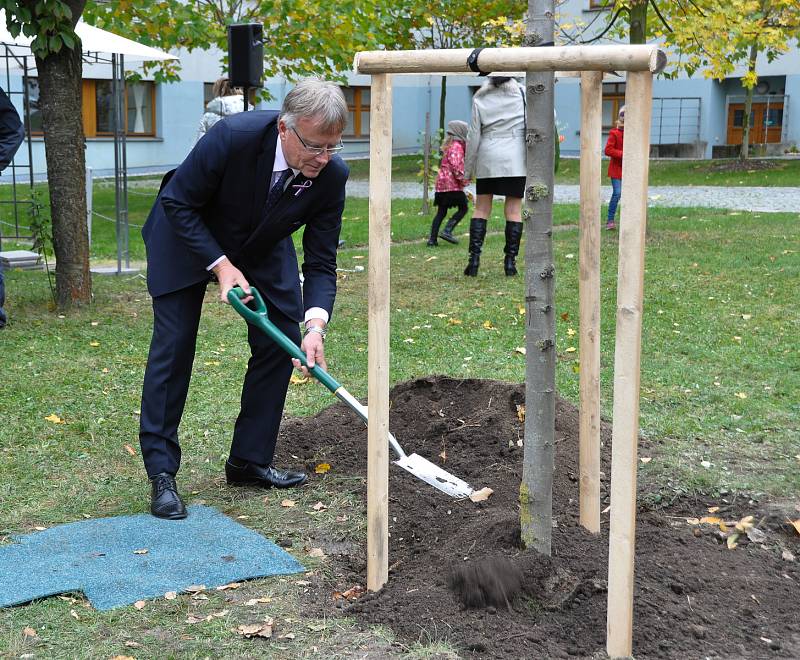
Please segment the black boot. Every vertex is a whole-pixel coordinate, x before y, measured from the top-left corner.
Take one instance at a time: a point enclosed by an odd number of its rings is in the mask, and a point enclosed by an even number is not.
[[[459,208],[448,221],[444,230],[439,235],[439,237],[448,242],[456,245],[459,241],[454,237],[452,232],[466,213],[467,210],[466,205],[463,209]]]
[[[487,223],[486,219],[472,217],[470,225],[469,260],[467,266],[464,271],[464,275],[473,277],[477,276],[480,260],[480,256],[482,247],[486,233]]]
[[[433,247],[438,245],[437,237],[440,226],[446,214],[446,208],[440,207],[433,219],[429,238],[426,246]]]
[[[523,231],[523,226],[521,222],[506,221],[505,232],[505,239],[506,241],[504,250],[505,254],[504,264],[504,268],[506,276],[513,276],[517,275],[515,260],[519,252],[521,238]]]

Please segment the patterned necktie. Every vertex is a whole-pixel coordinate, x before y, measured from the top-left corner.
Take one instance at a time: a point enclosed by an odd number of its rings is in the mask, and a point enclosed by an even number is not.
[[[283,194],[288,180],[294,176],[292,169],[287,169],[280,172],[275,172],[273,176],[276,180],[271,187],[266,201],[265,212],[269,212],[276,204]]]

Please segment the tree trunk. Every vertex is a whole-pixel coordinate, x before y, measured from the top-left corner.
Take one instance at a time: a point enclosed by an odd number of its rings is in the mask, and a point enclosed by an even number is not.
[[[629,31],[629,44],[645,44],[646,42],[647,0],[635,0],[631,4],[630,10]]]
[[[525,439],[522,482],[520,488],[520,513],[521,537],[524,545],[547,555],[551,555],[552,519],[552,489],[554,465],[555,385],[555,323],[554,292],[555,288],[552,237],[552,215],[554,172],[554,72],[529,72],[526,77],[527,119],[526,133],[527,155],[526,197],[523,219],[527,224],[525,258],[526,342]],[[525,46],[533,46],[554,40],[554,0],[529,0]]]
[[[439,123],[440,138],[443,139],[445,128],[446,99],[447,89],[447,78],[444,74],[441,79]]]
[[[40,89],[40,104],[42,115],[52,224],[53,244],[56,261],[56,302],[60,309],[91,301],[91,280],[89,266],[89,249],[86,219],[85,168],[84,138],[82,120],[81,86],[82,76],[81,47],[79,40],[72,51],[65,46],[57,53],[52,53],[43,58],[36,57]],[[85,3],[81,2],[78,12],[73,6],[73,15],[77,21]]]
[[[740,159],[745,160],[749,159],[750,124],[750,120],[752,112],[752,104],[754,91],[754,87],[747,87],[746,92],[743,122],[743,131],[742,144],[740,154]],[[756,64],[758,53],[758,46],[754,44],[751,46],[748,67],[748,72],[754,73],[756,69]]]

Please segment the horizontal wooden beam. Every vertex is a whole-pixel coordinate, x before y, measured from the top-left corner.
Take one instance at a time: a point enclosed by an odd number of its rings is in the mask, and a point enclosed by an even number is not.
[[[478,56],[477,65],[482,72],[507,71],[648,71],[654,74],[663,70],[666,64],[666,53],[654,45],[598,45],[590,46],[522,47],[512,48],[484,48]],[[418,74],[470,72],[467,61],[472,49],[441,49],[436,50],[388,51],[366,51],[355,54],[354,71],[359,74],[407,73]]]

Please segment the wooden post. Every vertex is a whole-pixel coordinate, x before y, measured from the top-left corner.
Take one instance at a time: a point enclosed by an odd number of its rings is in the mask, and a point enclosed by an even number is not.
[[[601,206],[600,201],[602,102],[602,72],[582,72],[581,79],[580,190],[579,305],[580,330],[579,335],[580,356],[579,457],[580,487],[580,524],[593,533],[600,532],[600,269]]]
[[[390,258],[392,125],[392,87],[390,74],[372,75],[371,102],[369,205],[368,376],[368,401],[367,540],[367,588],[372,591],[378,591],[388,581],[388,467],[389,391]]]
[[[626,89],[626,120],[623,159],[622,192],[620,221],[614,383],[611,488],[611,512],[609,560],[607,625],[607,654],[613,658],[632,656],[632,637],[637,459],[643,284],[649,162],[650,126],[652,107],[652,75],[647,72],[628,73]]]

